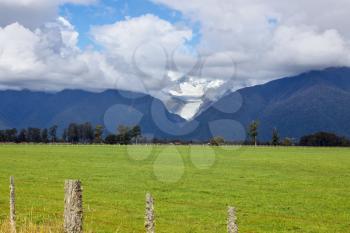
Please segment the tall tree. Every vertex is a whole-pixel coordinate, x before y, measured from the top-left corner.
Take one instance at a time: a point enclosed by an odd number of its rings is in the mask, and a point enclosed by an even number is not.
[[[253,120],[249,126],[249,131],[248,133],[251,139],[255,146],[257,146],[257,140],[258,134],[259,122],[255,120],[254,122]]]
[[[68,130],[66,129],[64,129],[62,136],[62,138],[63,142],[67,142],[68,140]]]
[[[72,123],[68,126],[67,137],[68,137],[68,141],[71,143],[78,143],[79,141],[79,132],[78,125],[76,123]]]
[[[53,126],[49,128],[49,133],[50,139],[52,143],[57,142],[57,132],[58,126],[56,125]]]
[[[272,137],[271,144],[275,146],[281,145],[280,144],[280,139],[278,131],[276,128],[274,128],[272,133]]]
[[[124,145],[130,144],[131,138],[131,130],[128,126],[120,125],[118,128],[118,134],[119,132],[118,136],[120,137],[120,143]]]
[[[31,142],[36,143],[40,143],[41,141],[41,129],[37,128],[28,128],[28,141]]]
[[[20,143],[27,142],[27,131],[26,129],[22,129],[19,134],[18,136],[18,140],[16,140]]]
[[[0,130],[0,142],[5,142],[5,135],[4,130]]]
[[[48,135],[48,131],[46,128],[42,130],[41,135],[41,139],[43,143],[48,143],[49,141]]]
[[[102,125],[98,125],[95,127],[94,134],[94,142],[97,143],[102,143],[103,139],[102,141],[103,130],[104,132],[104,127]]]
[[[82,134],[84,135],[82,135],[84,143],[92,143],[94,139],[94,131],[92,126],[91,123],[87,122],[82,125]]]
[[[2,142],[16,142],[17,140],[17,129],[13,128],[14,129],[10,129],[2,130],[0,132],[0,138]]]
[[[141,132],[141,127],[138,125],[137,125],[132,128],[130,133],[131,137],[131,138],[135,139],[136,145],[138,142],[138,140],[142,133]]]

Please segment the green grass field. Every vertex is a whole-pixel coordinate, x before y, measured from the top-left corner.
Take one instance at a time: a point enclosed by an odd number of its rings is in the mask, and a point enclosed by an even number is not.
[[[85,232],[143,232],[145,197],[147,191],[151,192],[155,199],[157,222],[157,232],[181,233],[206,232],[211,233],[226,232],[226,207],[231,204],[237,208],[240,232],[310,232],[339,233],[350,232],[350,149],[284,148],[216,148],[214,152],[210,147],[189,147],[141,146],[133,147],[109,146],[51,146],[29,145],[0,145],[0,219],[3,223],[8,217],[9,208],[8,203],[9,176],[14,174],[16,185],[18,226],[30,222],[38,225],[61,226],[63,221],[64,179],[81,179],[84,189]]]

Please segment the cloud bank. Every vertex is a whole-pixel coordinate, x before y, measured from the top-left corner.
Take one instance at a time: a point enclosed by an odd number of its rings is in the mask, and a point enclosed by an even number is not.
[[[350,28],[348,12],[350,2],[345,0],[332,1],[328,0],[293,1],[259,0],[246,1],[242,0],[188,0],[151,0],[156,4],[160,4],[183,14],[183,22],[169,22],[155,15],[147,14],[132,18],[128,18],[108,25],[91,26],[90,36],[94,41],[96,47],[86,48],[78,48],[79,34],[73,25],[66,19],[57,15],[58,7],[63,4],[100,4],[93,0],[0,0],[0,89],[28,89],[54,91],[70,88],[78,88],[98,91],[113,88],[144,92],[160,98],[176,111],[189,118],[197,111],[203,101],[214,100],[227,91],[237,89],[248,85],[259,84],[283,76],[292,75],[312,69],[320,69],[332,66],[350,66]],[[192,28],[196,24],[200,25],[197,33]],[[194,36],[200,37],[199,41],[193,42]]]

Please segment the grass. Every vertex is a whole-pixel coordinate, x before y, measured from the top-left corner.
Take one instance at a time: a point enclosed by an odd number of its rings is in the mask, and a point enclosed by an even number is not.
[[[231,205],[236,206],[240,232],[313,232],[317,233],[350,232],[350,149],[333,148],[266,148],[236,147],[216,148],[197,146],[193,147],[145,146],[126,147],[116,146],[62,146],[24,145],[0,145],[0,221],[4,223],[0,228],[0,232],[5,232],[9,209],[8,198],[9,176],[14,174],[16,184],[18,228],[23,232],[60,232],[63,219],[64,179],[81,179],[84,189],[85,232],[119,232],[124,233],[143,232],[145,192],[150,191],[155,198],[157,221],[157,232],[182,233],[207,232],[226,232],[226,206]]]

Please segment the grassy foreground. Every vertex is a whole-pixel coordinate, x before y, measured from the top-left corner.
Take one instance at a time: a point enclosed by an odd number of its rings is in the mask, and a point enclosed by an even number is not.
[[[350,149],[282,148],[240,148],[230,147],[213,149],[209,147],[136,146],[132,147],[110,146],[53,146],[31,145],[0,145],[0,222],[0,232],[6,232],[5,228],[9,210],[8,203],[9,176],[14,174],[16,184],[18,229],[29,225],[32,230],[26,232],[48,232],[49,227],[53,232],[59,232],[63,219],[64,180],[71,178],[83,181],[84,192],[85,232],[143,232],[145,192],[149,191],[154,195],[157,220],[157,232],[179,233],[208,232],[226,232],[226,205],[234,205],[237,209],[240,232],[337,232],[341,233],[350,232]],[[45,230],[38,230],[34,226],[46,226]]]

